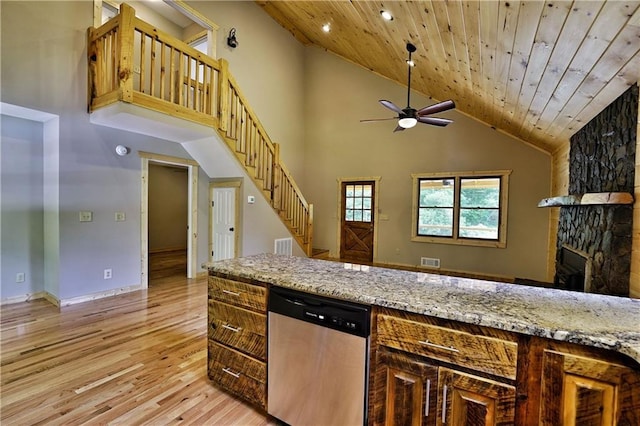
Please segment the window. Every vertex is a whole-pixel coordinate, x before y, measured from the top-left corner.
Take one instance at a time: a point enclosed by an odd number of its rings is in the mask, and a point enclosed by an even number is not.
[[[499,247],[506,247],[506,229],[508,182],[510,171],[490,171],[486,172],[420,174],[412,174],[414,191],[412,241]]]
[[[344,189],[345,205],[345,221],[350,222],[372,222],[372,192],[373,184],[359,183],[356,184],[346,184]]]

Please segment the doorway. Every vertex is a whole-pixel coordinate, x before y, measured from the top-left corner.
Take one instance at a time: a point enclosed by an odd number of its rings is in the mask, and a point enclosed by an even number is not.
[[[188,207],[188,171],[186,167],[150,162],[149,167],[149,195],[148,224],[149,272],[150,283],[158,278],[170,276],[186,277],[187,263],[186,255],[187,251]]]
[[[213,181],[210,186],[210,233],[209,246],[210,260],[214,261],[228,259],[237,257],[239,250],[239,244],[241,232],[240,220],[239,220],[241,208],[240,203],[240,193],[242,182],[242,178],[237,179]]]
[[[340,201],[339,205],[340,213],[340,258],[348,261],[371,263],[375,258],[377,235],[377,212],[376,208],[377,202],[378,178],[368,178],[366,179],[346,179],[340,181]]]
[[[141,288],[148,288],[149,274],[149,162],[177,166],[186,167],[188,176],[187,193],[187,227],[185,231],[187,235],[187,259],[186,278],[196,278],[197,268],[197,231],[198,227],[197,220],[198,182],[199,167],[196,161],[139,151],[139,155],[141,159],[141,235]]]

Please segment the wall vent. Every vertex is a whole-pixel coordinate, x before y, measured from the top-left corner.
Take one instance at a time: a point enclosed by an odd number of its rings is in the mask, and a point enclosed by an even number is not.
[[[420,265],[424,267],[436,268],[440,268],[440,259],[434,258],[421,257],[421,261]]]
[[[274,239],[274,253],[280,255],[292,255],[292,238],[285,238],[281,239]]]

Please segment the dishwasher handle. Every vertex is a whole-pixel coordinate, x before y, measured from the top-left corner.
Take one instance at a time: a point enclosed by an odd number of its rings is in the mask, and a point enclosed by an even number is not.
[[[307,302],[306,304],[303,300],[296,299],[293,299],[285,298],[284,300],[289,303],[299,306],[307,306]]]

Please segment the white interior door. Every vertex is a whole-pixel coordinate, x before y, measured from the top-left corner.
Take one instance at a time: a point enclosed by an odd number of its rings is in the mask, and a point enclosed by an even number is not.
[[[219,260],[227,259],[235,257],[235,241],[236,225],[235,221],[236,217],[235,208],[237,187],[225,187],[223,188],[213,188],[213,203],[212,207],[213,227],[212,231],[213,251],[212,257],[214,261]]]

